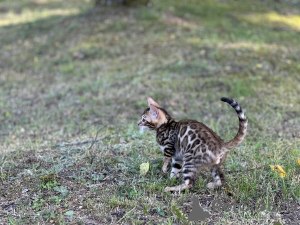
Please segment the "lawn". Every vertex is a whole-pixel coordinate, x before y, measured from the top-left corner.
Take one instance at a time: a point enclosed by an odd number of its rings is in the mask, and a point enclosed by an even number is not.
[[[221,224],[300,224],[300,164],[296,163],[300,154],[300,2],[296,0],[277,1],[207,0],[165,1],[154,0],[147,6],[126,7],[116,6],[102,6],[95,8],[93,0],[17,0],[0,0],[0,224]],[[208,170],[202,170],[193,188],[183,193],[164,193],[165,186],[181,184],[181,180],[170,180],[168,176],[161,173],[163,156],[155,140],[155,132],[140,133],[137,124],[147,104],[147,96],[153,98],[176,119],[196,119],[213,129],[223,140],[228,141],[234,137],[238,129],[237,115],[229,105],[220,101],[220,97],[230,97],[238,101],[245,111],[249,120],[248,133],[242,145],[230,152],[223,167],[227,183],[219,190],[211,190],[205,187],[212,179]],[[200,206],[211,214],[205,219],[194,222],[188,220],[195,195],[199,200]],[[271,169],[270,165],[280,165],[286,173],[284,178]],[[149,162],[150,168],[146,175],[140,175],[140,164]],[[235,207],[215,207],[217,201]]]

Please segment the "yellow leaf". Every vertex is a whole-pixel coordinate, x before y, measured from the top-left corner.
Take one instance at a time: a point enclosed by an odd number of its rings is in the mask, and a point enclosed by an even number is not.
[[[233,193],[227,189],[225,187],[225,189],[228,193],[229,195],[233,195]]]
[[[264,66],[260,63],[257,63],[256,66],[258,68],[262,68]]]
[[[146,163],[142,163],[140,166],[140,175],[145,176],[143,175],[147,175],[146,174],[149,170],[149,163],[148,162]]]
[[[300,166],[300,158],[297,158],[297,162]]]
[[[6,111],[5,115],[6,117],[10,117],[10,112],[8,111]]]
[[[115,41],[119,41],[120,37],[117,35],[114,36]]]
[[[170,36],[170,40],[171,38],[172,40],[176,38],[177,37],[173,34],[171,34]]]
[[[279,174],[280,177],[282,178],[286,176],[286,172],[283,170],[281,166],[277,165],[270,165],[271,169]]]
[[[7,174],[2,174],[1,177],[2,181],[3,180],[6,178]]]

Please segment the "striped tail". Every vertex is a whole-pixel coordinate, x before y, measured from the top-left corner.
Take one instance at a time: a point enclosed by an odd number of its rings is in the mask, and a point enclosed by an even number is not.
[[[235,100],[223,97],[222,99],[221,97],[221,101],[227,102],[229,104],[234,108],[238,115],[239,121],[239,128],[238,132],[234,138],[230,141],[226,143],[225,144],[225,148],[229,151],[234,148],[236,147],[242,142],[246,135],[248,122],[246,117],[242,109]]]

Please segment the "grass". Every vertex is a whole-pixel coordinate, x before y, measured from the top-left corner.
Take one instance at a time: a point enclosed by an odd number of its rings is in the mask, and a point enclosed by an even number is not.
[[[299,79],[300,67],[299,18],[300,9],[298,1],[216,1],[197,0],[181,1],[152,1],[152,7],[101,7],[93,10],[93,1],[20,0],[16,1],[1,0],[0,5],[0,201],[0,223],[9,224],[175,224],[197,224],[187,220],[192,208],[192,197],[197,196],[201,206],[212,214],[201,224],[272,224],[276,222],[291,224],[298,224],[300,193],[299,181],[300,167],[295,161],[300,155],[299,139],[300,135]],[[230,106],[219,101],[222,96],[232,97],[240,103],[249,119],[249,129],[246,141],[228,155],[224,168],[227,184],[218,191],[207,190],[206,184],[212,181],[208,171],[202,171],[193,189],[181,194],[163,193],[164,187],[181,183],[161,174],[163,158],[155,139],[155,133],[139,133],[136,123],[147,104],[147,96],[152,97],[177,119],[196,119],[208,125],[226,141],[232,139],[238,128],[237,118]],[[221,210],[213,206],[217,200],[226,205],[236,203],[239,207],[234,210]],[[280,164],[287,173],[283,179],[268,166]],[[139,176],[140,163],[150,162],[150,169],[145,176]]]

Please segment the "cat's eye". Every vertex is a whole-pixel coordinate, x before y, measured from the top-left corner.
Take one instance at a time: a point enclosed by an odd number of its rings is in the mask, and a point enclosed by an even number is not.
[[[145,122],[146,121],[145,118],[142,118],[142,122]]]

